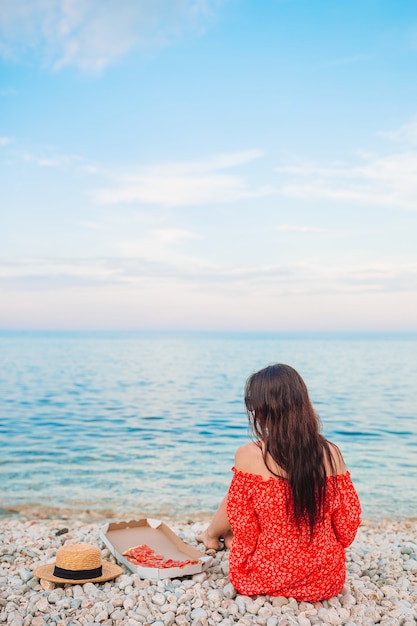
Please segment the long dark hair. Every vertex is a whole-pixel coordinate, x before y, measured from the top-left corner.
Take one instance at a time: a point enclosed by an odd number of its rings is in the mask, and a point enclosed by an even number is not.
[[[300,529],[303,521],[308,524],[311,537],[317,521],[323,517],[326,492],[326,458],[330,466],[332,474],[336,474],[335,465],[328,442],[320,433],[320,420],[311,403],[306,385],[301,377],[292,367],[281,363],[269,366],[250,376],[246,383],[245,394],[245,403],[249,419],[255,438],[263,444],[263,458],[266,466],[271,473],[278,476],[275,468],[271,468],[267,457],[272,458],[285,473],[291,489],[293,505],[293,512],[297,525]]]

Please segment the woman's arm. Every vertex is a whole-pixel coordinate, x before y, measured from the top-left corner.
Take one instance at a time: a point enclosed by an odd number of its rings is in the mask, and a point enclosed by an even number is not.
[[[223,499],[213,517],[207,529],[195,537],[198,542],[204,543],[206,549],[213,549],[218,550],[223,547],[219,539],[223,539],[225,547],[230,547],[232,541],[233,535],[228,519],[226,510],[227,506],[227,494]]]

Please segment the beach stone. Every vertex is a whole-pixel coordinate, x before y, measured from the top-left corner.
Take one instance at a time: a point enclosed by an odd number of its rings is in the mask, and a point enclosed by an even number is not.
[[[124,608],[127,612],[131,610],[135,607],[136,602],[136,598],[131,596],[127,596],[125,600],[123,602],[123,606]]]
[[[156,580],[143,580],[135,575],[124,574],[117,579],[103,584],[55,586],[52,582],[44,587],[31,571],[39,562],[54,558],[62,539],[55,538],[55,530],[64,524],[56,520],[39,521],[34,525],[15,519],[0,519],[0,551],[12,535],[15,548],[11,559],[1,563],[0,580],[0,623],[17,626],[155,626],[218,626],[309,626],[365,626],[416,626],[417,584],[415,567],[417,539],[417,525],[406,522],[365,523],[361,526],[353,547],[346,549],[348,577],[342,592],[335,598],[319,603],[300,602],[282,597],[256,596],[252,598],[238,594],[228,579],[228,550],[214,555],[214,563],[200,579],[190,578]],[[71,524],[71,531],[74,541],[99,543],[98,526],[74,520]],[[360,569],[356,575],[351,568],[356,564]],[[133,605],[128,611],[122,605],[128,599],[128,606]],[[152,600],[159,595],[159,603]]]
[[[208,615],[206,610],[201,608],[196,608],[191,611],[190,616],[193,621],[200,620],[200,621],[208,619]]]
[[[56,603],[64,597],[65,593],[63,589],[61,588],[56,588],[49,593],[48,598],[48,602],[52,604]]]
[[[239,612],[242,616],[245,614],[246,610],[246,603],[247,597],[239,595],[237,595],[235,599],[235,603],[237,607]]]
[[[164,614],[163,620],[164,626],[171,626],[174,624],[175,620],[175,612],[171,611],[168,611],[168,612]]]
[[[33,574],[31,571],[24,569],[19,569],[18,572],[18,574],[23,581],[26,582],[33,578]]]
[[[212,604],[217,607],[221,604],[223,597],[223,595],[219,590],[215,589],[210,589],[207,594],[207,600]]]
[[[75,585],[71,587],[72,592],[72,596],[75,598],[80,598],[84,596],[84,592],[83,588],[79,585]]]
[[[51,590],[55,588],[55,583],[52,582],[44,579],[41,579],[40,582],[41,587],[46,590]]]
[[[95,621],[99,623],[103,622],[107,620],[109,616],[108,612],[105,610],[101,610],[95,617]]]
[[[223,593],[224,597],[228,598],[232,598],[232,599],[236,597],[236,591],[234,587],[231,583],[228,583],[223,589]]]
[[[417,560],[415,559],[410,559],[404,563],[403,568],[405,570],[408,572],[412,572],[413,573],[417,572]]]
[[[160,607],[160,610],[162,614],[167,614],[165,613],[173,612],[175,617],[176,611],[177,613],[178,606],[176,602],[171,602],[166,604],[165,604]]]
[[[258,602],[254,601],[251,601],[247,603],[246,608],[246,612],[250,614],[251,615],[257,615],[260,608],[260,606]]]
[[[207,572],[202,572],[192,576],[192,580],[196,582],[201,583],[205,582],[208,578],[208,576]]]
[[[152,596],[152,603],[158,606],[162,606],[166,601],[165,597],[162,593],[158,593]]]
[[[318,617],[322,619],[324,623],[325,622],[334,625],[332,626],[337,626],[341,624],[342,620],[334,608],[325,609],[327,608],[323,608],[318,610]]]
[[[50,606],[48,601],[45,597],[41,597],[36,604],[36,609],[41,612],[44,613],[46,613],[50,608]]]

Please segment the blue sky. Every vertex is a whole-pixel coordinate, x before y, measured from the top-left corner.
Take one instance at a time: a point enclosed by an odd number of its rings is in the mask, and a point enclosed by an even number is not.
[[[417,6],[414,0],[193,0],[0,0],[0,329],[155,329],[416,331],[417,325]]]

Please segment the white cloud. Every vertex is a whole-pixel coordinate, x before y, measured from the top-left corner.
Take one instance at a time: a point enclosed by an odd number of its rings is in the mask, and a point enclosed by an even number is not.
[[[5,259],[0,262],[0,281],[5,288],[16,290],[65,289],[77,286],[99,287],[135,285],[139,287],[150,280],[157,281],[159,285],[173,282],[191,286],[196,290],[247,294],[269,297],[299,295],[377,293],[417,292],[417,264],[412,261],[393,261],[389,259],[367,264],[332,264],[307,261],[289,264],[258,266],[225,266],[196,259],[192,262],[185,260],[152,259],[145,256],[121,256],[108,258],[27,258],[19,260]],[[169,229],[157,236],[180,237],[193,237],[188,231],[174,232]]]
[[[83,228],[90,230],[102,232],[103,231],[107,232],[111,231],[111,229],[110,225],[106,224],[101,221],[101,222],[88,221],[84,220],[79,222],[79,225]]]
[[[164,228],[160,229],[157,229],[152,232],[158,238],[161,243],[173,243],[189,239],[195,239],[200,237],[197,234],[191,231],[183,229],[177,228]]]
[[[403,125],[397,129],[390,131],[382,131],[378,134],[382,137],[394,142],[399,143],[403,143],[417,145],[417,119],[411,122]]]
[[[248,163],[262,156],[262,152],[258,150],[250,150],[236,153],[217,155],[209,159],[199,161],[168,164],[144,168],[139,173],[130,175],[122,174],[113,176],[118,186],[98,189],[92,195],[99,204],[124,204],[129,203],[152,204],[168,207],[172,207],[233,202],[239,200],[267,195],[274,192],[273,188],[264,186],[254,190],[249,189],[245,179],[239,175],[226,174],[218,171]]]
[[[334,200],[351,201],[358,203],[390,206],[397,209],[417,210],[417,152],[410,150],[386,155],[364,154],[358,156],[358,161],[354,164],[339,164],[335,166],[325,166],[308,162],[299,162],[278,167],[277,172],[283,175],[288,182],[284,182],[279,189],[280,193],[287,196],[307,199],[326,198]]]
[[[81,168],[86,172],[86,167],[82,156],[75,154],[61,154],[56,152],[53,148],[44,149],[40,148],[39,153],[25,151],[20,154],[21,159],[26,163],[30,163],[42,168],[65,168],[72,167]]]
[[[170,329],[289,330],[416,330],[415,312],[417,303],[417,264],[409,261],[393,262],[389,259],[370,264],[331,264],[310,262],[264,266],[221,266],[200,261],[176,263],[131,256],[107,258],[27,258],[0,262],[0,283],[3,296],[0,314],[0,324],[5,328],[37,328]]]
[[[12,143],[13,140],[11,138],[3,136],[4,137],[0,137],[0,147],[3,147],[8,145]]]
[[[278,226],[274,229],[280,232],[313,232],[311,233],[323,232],[323,229],[315,227],[309,226],[282,224]]]
[[[100,71],[136,47],[153,48],[168,45],[186,31],[199,33],[204,25],[212,18],[212,9],[219,4],[219,0],[124,0],[122,4],[117,0],[14,0],[10,2],[2,2],[0,14],[0,53],[4,58],[18,59],[30,52],[41,56],[42,60],[56,69],[71,65],[90,71]]]

